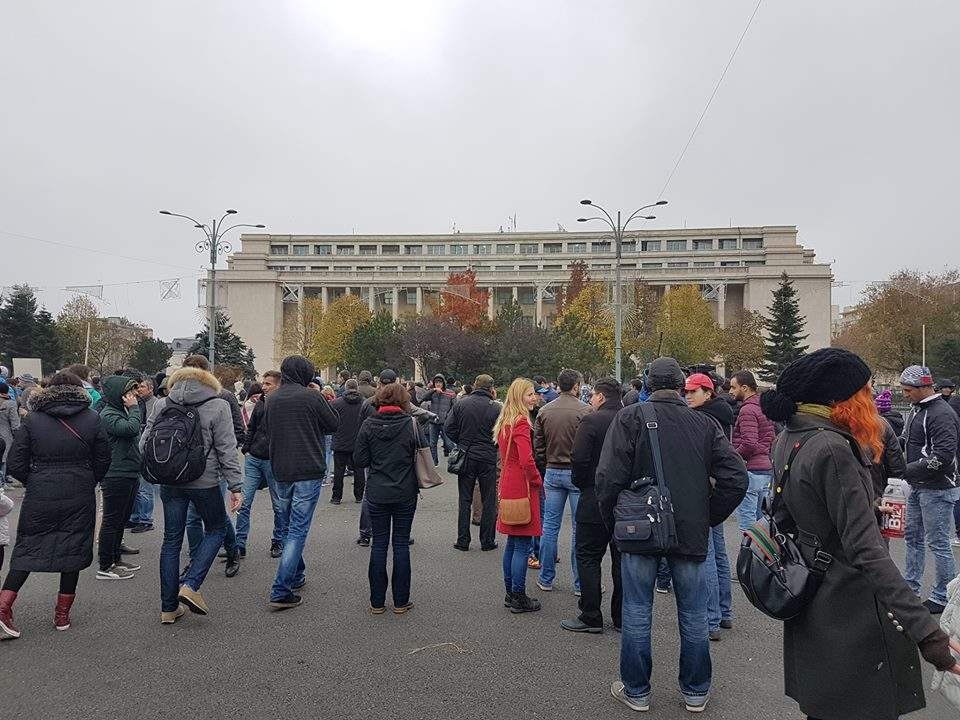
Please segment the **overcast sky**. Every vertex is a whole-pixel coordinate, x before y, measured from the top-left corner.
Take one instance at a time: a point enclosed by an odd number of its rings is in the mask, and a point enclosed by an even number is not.
[[[519,230],[574,229],[581,196],[627,210],[657,198],[756,4],[756,0],[689,3],[473,0],[168,2],[7,3],[0,35],[0,285],[28,282],[54,313],[69,296],[63,286],[145,282],[107,287],[101,312],[148,324],[164,339],[193,334],[200,324],[196,298],[199,230],[156,213],[162,207],[207,219],[229,206],[275,233],[404,233],[448,231],[453,219],[463,231],[494,231],[516,212]],[[905,265],[932,271],[957,262],[958,89],[960,2],[795,2],[765,0],[665,196],[670,202],[652,227],[794,224],[821,261],[833,261],[837,280],[854,283],[834,290],[835,302],[849,305],[862,285]],[[160,303],[158,280],[183,277],[183,300]],[[42,243],[24,236],[100,250],[101,254]]]

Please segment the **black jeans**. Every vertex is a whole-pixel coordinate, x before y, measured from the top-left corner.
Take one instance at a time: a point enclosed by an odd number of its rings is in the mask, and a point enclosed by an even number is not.
[[[2,588],[4,590],[10,590],[14,592],[19,592],[30,573],[27,571],[15,570],[11,570],[7,575]],[[75,594],[79,576],[79,571],[60,573],[60,579],[59,592],[62,594]]]
[[[614,626],[621,627],[622,601],[622,591],[620,561],[620,553],[616,547],[606,526],[601,523],[584,523],[578,522],[576,530],[576,557],[581,587],[581,596],[579,604],[581,622],[592,627],[603,627],[601,580],[601,560],[609,547],[612,566],[613,590],[611,601],[611,616]]]
[[[474,485],[479,483],[480,492],[483,509],[480,527],[480,536],[481,546],[485,548],[492,547],[495,543],[497,502],[496,497],[497,464],[467,458],[458,479],[459,501],[457,545],[468,547],[471,540],[471,509]]]
[[[367,500],[372,528],[372,546],[370,556],[368,573],[370,588],[370,603],[372,608],[383,608],[388,584],[387,563],[387,550],[392,544],[393,554],[393,566],[391,576],[393,603],[395,608],[401,608],[409,602],[411,582],[411,566],[409,548],[409,541],[418,498],[414,496],[411,500],[395,503],[378,503]]]
[[[352,461],[352,452],[346,451],[334,451],[334,467],[332,499],[337,500],[342,500],[345,471]],[[364,492],[365,480],[365,469],[361,468],[354,468],[353,493],[355,498],[358,502],[362,500]]]
[[[121,559],[120,549],[123,539],[124,528],[132,512],[139,485],[139,477],[131,478],[108,478],[101,481],[102,499],[102,522],[98,540],[99,569],[105,570]]]

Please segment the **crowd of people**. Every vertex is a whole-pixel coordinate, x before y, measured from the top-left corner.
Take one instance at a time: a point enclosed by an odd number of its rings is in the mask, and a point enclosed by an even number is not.
[[[870,369],[852,352],[826,348],[802,357],[786,368],[774,388],[763,393],[749,370],[722,379],[708,366],[684,369],[672,358],[658,358],[627,389],[611,377],[586,385],[578,371],[565,368],[555,380],[514,378],[500,398],[494,377],[483,373],[464,386],[439,373],[426,385],[402,382],[395,371],[340,373],[335,384],[326,385],[308,359],[293,355],[249,385],[224,389],[202,356],[190,356],[173,373],[149,378],[130,368],[98,380],[85,365],[70,366],[39,382],[28,374],[0,382],[0,478],[24,486],[15,536],[9,525],[13,496],[0,491],[0,555],[16,536],[0,596],[0,639],[20,638],[13,611],[18,594],[31,572],[60,573],[54,626],[68,630],[80,572],[92,564],[97,537],[97,581],[133,580],[141,567],[124,534],[152,532],[157,498],[164,514],[159,568],[160,622],[171,626],[187,613],[211,612],[200,588],[220,554],[229,578],[240,573],[251,531],[251,509],[258,490],[268,490],[273,513],[269,555],[278,562],[267,603],[278,611],[300,606],[308,572],[303,556],[323,485],[332,484],[330,503],[342,504],[345,478],[352,477],[354,501],[361,505],[357,544],[371,547],[368,569],[370,614],[386,613],[388,588],[393,614],[413,609],[412,528],[423,478],[418,463],[424,454],[457,476],[456,550],[469,553],[476,525],[482,553],[501,549],[505,607],[514,615],[537,612],[542,604],[526,590],[530,570],[541,593],[569,589],[577,598],[577,615],[559,623],[564,630],[583,634],[621,633],[620,678],[610,687],[613,697],[637,712],[651,708],[653,603],[657,593],[674,593],[680,634],[679,686],[686,709],[696,714],[707,707],[712,681],[710,646],[733,627],[731,567],[723,527],[731,515],[742,532],[762,521],[777,496],[776,524],[796,536],[802,556],[813,566],[826,560],[820,587],[801,613],[783,624],[786,691],[812,719],[892,718],[924,706],[918,652],[938,669],[960,675],[960,667],[936,618],[948,604],[946,585],[957,575],[951,544],[960,542],[960,400],[951,381],[936,382],[927,368],[911,365],[899,376],[902,392],[912,405],[906,418],[893,409],[889,389],[873,395]],[[891,509],[882,499],[891,477],[908,482],[905,573],[892,562],[880,525]],[[613,586],[606,625],[601,565],[609,554]],[[559,535],[569,507],[571,555],[560,562]],[[921,603],[926,548],[934,556],[934,582]],[[189,548],[187,562],[180,559],[185,534]]]

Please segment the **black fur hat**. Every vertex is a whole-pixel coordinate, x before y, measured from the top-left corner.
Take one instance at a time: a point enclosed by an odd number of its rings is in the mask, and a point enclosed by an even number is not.
[[[849,399],[868,383],[872,374],[870,369],[860,357],[849,351],[837,348],[825,348],[801,357],[788,365],[779,376],[776,389],[764,392],[761,397],[761,406],[764,413],[771,421],[784,422],[797,412],[797,403],[810,403],[826,405]]]

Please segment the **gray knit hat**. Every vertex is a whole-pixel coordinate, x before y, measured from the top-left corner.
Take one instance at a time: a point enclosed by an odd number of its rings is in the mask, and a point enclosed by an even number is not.
[[[900,377],[900,384],[913,387],[921,387],[932,386],[934,383],[932,374],[929,368],[918,365],[913,365],[906,368],[902,373]]]
[[[684,386],[685,378],[677,360],[671,357],[663,357],[655,359],[650,365],[647,384],[650,390],[670,389],[679,390]]]

